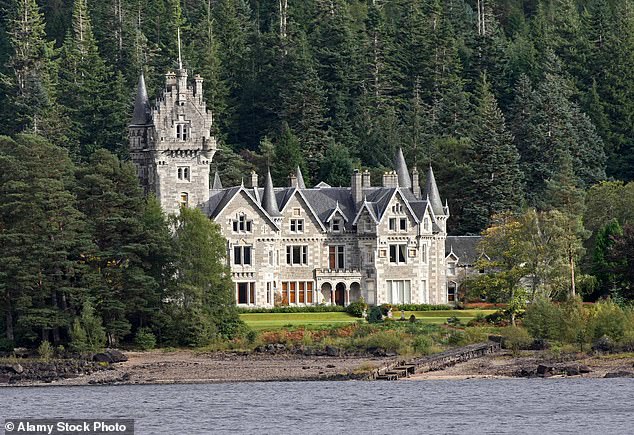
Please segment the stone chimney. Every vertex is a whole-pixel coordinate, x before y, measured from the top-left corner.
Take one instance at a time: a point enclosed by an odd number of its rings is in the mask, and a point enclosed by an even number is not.
[[[257,189],[258,187],[258,175],[255,171],[251,171],[251,176],[250,187]]]
[[[297,176],[294,174],[290,174],[288,178],[289,183],[289,187],[293,187],[297,188],[298,187],[297,182]]]
[[[363,195],[362,176],[358,169],[354,169],[351,179],[351,193],[354,200],[355,204],[360,204],[363,200]]]
[[[414,195],[417,199],[421,199],[422,195],[420,187],[419,178],[419,173],[416,166],[415,168],[414,166],[412,173],[412,191]]]
[[[385,172],[383,175],[383,187],[390,188],[397,188],[398,186],[398,176],[396,172],[397,171],[388,171],[390,172]]]
[[[371,177],[370,172],[366,169],[362,174],[362,187],[365,188],[370,188],[371,186]]]

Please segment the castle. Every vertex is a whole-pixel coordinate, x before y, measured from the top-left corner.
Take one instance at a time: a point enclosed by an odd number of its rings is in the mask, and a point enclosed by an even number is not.
[[[155,194],[166,213],[176,213],[181,206],[199,207],[220,226],[222,234],[227,240],[227,261],[231,270],[237,305],[248,307],[270,307],[274,305],[305,305],[328,304],[346,305],[363,297],[368,304],[393,303],[442,304],[455,302],[458,282],[451,277],[458,275],[459,257],[447,243],[446,223],[450,214],[448,204],[443,205],[431,166],[427,172],[425,189],[421,191],[417,168],[410,174],[401,150],[395,156],[395,171],[384,173],[381,187],[372,185],[369,172],[353,171],[349,187],[332,187],[322,182],[311,188],[306,187],[300,169],[290,176],[288,187],[274,187],[269,171],[261,184],[257,174],[252,172],[248,185],[224,188],[217,173],[210,184],[210,165],[217,147],[211,132],[214,117],[205,105],[202,89],[203,79],[198,75],[193,78],[193,87],[188,82],[188,73],[179,60],[179,69],[165,74],[165,89],[153,108],[150,104],[143,76],[139,80],[132,121],[129,127],[130,154],[145,192]]]

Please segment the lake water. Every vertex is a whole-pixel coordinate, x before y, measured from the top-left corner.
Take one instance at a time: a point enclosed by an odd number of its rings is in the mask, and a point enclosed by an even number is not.
[[[432,434],[630,434],[634,433],[634,379],[506,379],[498,380],[368,382],[284,382],[178,385],[0,388],[0,423],[5,417],[61,418],[135,418],[137,434],[185,434],[246,433],[269,434]]]

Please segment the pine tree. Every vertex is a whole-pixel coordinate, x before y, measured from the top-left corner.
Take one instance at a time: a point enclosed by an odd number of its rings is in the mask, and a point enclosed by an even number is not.
[[[111,128],[118,129],[121,123],[113,122],[113,118],[118,114],[112,111],[120,106],[113,106],[109,81],[111,75],[99,54],[92,30],[92,26],[86,0],[75,0],[72,21],[72,28],[67,35],[61,50],[59,77],[60,101],[63,105],[71,120],[70,139],[78,145],[80,156],[87,157],[97,148],[107,147],[114,150],[117,144],[106,144],[103,133]]]
[[[320,175],[319,179],[333,186],[345,186],[349,184],[351,175],[353,170],[353,166],[348,149],[343,145],[332,142],[327,149],[321,164]]]
[[[59,344],[72,319],[68,314],[79,311],[84,299],[84,266],[81,261],[92,246],[85,228],[84,215],[78,211],[74,196],[71,191],[74,167],[65,150],[50,144],[39,136],[19,135],[14,140],[4,137],[0,141],[0,156],[4,169],[0,175],[0,184],[4,186],[0,195],[0,290],[5,321],[5,337],[23,344],[33,342],[38,338]]]
[[[274,151],[275,159],[271,168],[274,185],[288,185],[288,176],[295,173],[298,165],[303,173],[307,173],[307,169],[305,159],[298,140],[294,133],[286,123],[283,123],[281,131],[278,138],[274,143]]]
[[[8,79],[7,104],[3,104],[2,117],[5,127],[5,133],[28,132],[42,134],[53,140],[57,138],[55,131],[60,115],[55,96],[55,66],[52,59],[55,51],[52,43],[46,40],[44,19],[35,0],[14,0],[8,15],[7,29],[11,48],[11,55],[7,65],[12,74]]]
[[[464,209],[462,230],[469,233],[477,233],[490,225],[490,216],[508,211],[514,211],[520,208],[523,197],[522,173],[519,168],[519,156],[511,135],[506,128],[504,117],[498,106],[489,84],[484,74],[478,85],[474,124],[471,136],[472,145],[470,155],[471,159],[470,172],[471,177],[469,189],[464,195],[466,204]]]
[[[77,196],[80,208],[87,217],[93,239],[97,245],[88,262],[93,271],[90,287],[96,310],[103,319],[108,337],[108,345],[114,345],[131,332],[133,319],[139,324],[145,323],[149,313],[157,308],[159,292],[157,280],[149,273],[151,256],[146,240],[148,235],[143,225],[144,201],[133,165],[127,163],[123,164],[112,154],[105,150],[98,150],[91,157],[87,164],[82,165],[77,174]]]

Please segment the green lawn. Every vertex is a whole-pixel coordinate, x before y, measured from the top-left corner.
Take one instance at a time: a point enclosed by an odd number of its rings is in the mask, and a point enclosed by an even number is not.
[[[324,312],[322,313],[251,313],[241,314],[240,316],[253,330],[272,330],[279,329],[290,326],[295,327],[302,326],[308,328],[317,328],[329,325],[342,325],[360,320],[344,312]],[[495,312],[495,310],[443,310],[439,311],[416,311],[414,312],[406,311],[405,315],[408,320],[413,313],[417,319],[425,323],[436,324],[441,324],[446,322],[447,318],[454,316],[459,317],[464,324],[476,317],[478,313],[485,315]],[[393,319],[397,320],[400,319],[400,311],[394,311]]]

